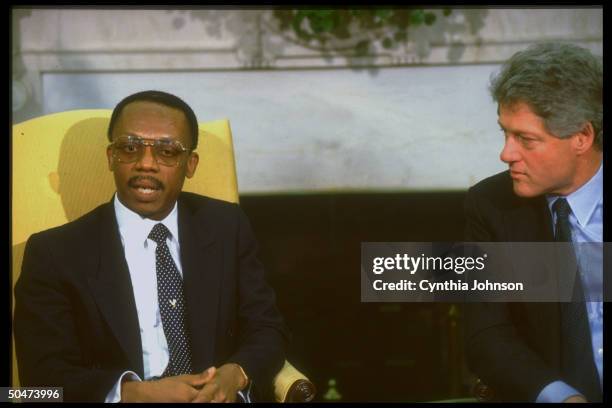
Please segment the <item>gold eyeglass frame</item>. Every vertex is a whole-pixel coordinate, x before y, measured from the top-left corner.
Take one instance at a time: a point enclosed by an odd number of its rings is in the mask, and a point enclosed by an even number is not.
[[[172,165],[164,163],[158,159],[158,156],[155,150],[156,145],[160,145],[161,142],[167,142],[169,141],[179,146],[181,150],[180,154],[190,151],[179,141],[170,139],[150,139],[132,136],[122,137],[125,139],[130,140],[142,145],[145,149],[140,152],[133,161],[129,161],[121,160],[118,156],[115,147],[116,143],[123,140],[116,140],[108,145],[112,150],[112,157],[118,161],[119,163],[128,164],[134,163],[142,159],[142,157],[147,146],[152,147],[154,160],[159,165],[163,165],[167,167],[176,167],[180,165],[182,161],[180,157],[177,160],[176,164]]]

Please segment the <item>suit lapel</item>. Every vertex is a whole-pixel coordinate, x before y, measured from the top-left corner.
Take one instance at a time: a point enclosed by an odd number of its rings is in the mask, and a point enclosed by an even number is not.
[[[506,213],[505,226],[509,234],[507,241],[512,242],[554,242],[551,216],[544,197],[539,197],[531,199],[524,199],[516,197],[517,203]]]
[[[536,198],[515,198],[517,201],[505,215],[505,226],[510,235],[506,238],[510,242],[554,242],[554,235],[552,227],[552,218],[545,197],[541,196]],[[547,359],[557,371],[560,367],[561,346],[560,341],[560,308],[558,302],[525,303],[526,316],[529,321],[529,329],[534,336],[548,338],[544,343],[540,338],[538,343],[547,345],[546,349],[540,351],[547,356]]]
[[[125,260],[124,251],[120,238],[112,201],[102,208],[100,216],[98,241],[97,245],[100,250],[100,261],[98,270],[92,272],[88,279],[92,292],[101,312],[121,346],[123,352],[130,363],[130,368],[137,372],[139,376],[144,377],[144,373],[139,323],[129,270]]]
[[[190,208],[184,200],[179,200],[178,217],[180,252],[188,317],[188,327],[191,335],[193,368],[195,372],[200,372],[212,365],[214,361],[215,340],[221,277],[223,266],[223,252],[221,243],[216,238],[216,232],[213,217],[207,217],[206,207],[199,208],[197,212]]]

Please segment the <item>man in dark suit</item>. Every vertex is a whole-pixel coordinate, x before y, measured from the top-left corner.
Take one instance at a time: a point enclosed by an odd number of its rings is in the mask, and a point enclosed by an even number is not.
[[[601,60],[582,48],[568,44],[550,43],[536,45],[516,54],[502,66],[500,73],[492,80],[490,90],[498,106],[498,121],[506,141],[499,158],[509,166],[509,170],[486,179],[470,189],[466,199],[466,241],[501,242],[572,241],[575,250],[583,242],[602,242],[603,176],[602,159],[603,73]],[[567,402],[601,401],[603,360],[602,256],[601,251],[578,264],[580,271],[599,271],[592,276],[580,275],[579,287],[585,298],[598,300],[589,302],[541,303],[474,303],[466,305],[466,352],[469,366],[494,393],[497,399],[508,401]]]
[[[276,306],[274,292],[265,282],[263,268],[256,256],[256,243],[247,218],[237,205],[181,191],[185,177],[192,177],[198,165],[197,144],[198,128],[196,116],[190,107],[176,96],[157,91],[146,91],[126,97],[114,109],[108,129],[110,144],[107,150],[109,169],[113,171],[117,192],[112,200],[71,223],[32,235],[27,244],[21,274],[15,288],[14,332],[21,386],[61,386],[66,401],[173,401],[178,402],[235,401],[238,395],[248,400],[252,391],[257,395],[269,395],[273,378],[283,365],[288,334]]]

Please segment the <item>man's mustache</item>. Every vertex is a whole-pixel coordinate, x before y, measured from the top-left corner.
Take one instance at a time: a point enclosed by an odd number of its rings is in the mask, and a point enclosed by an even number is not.
[[[146,181],[152,184],[153,184],[156,189],[163,190],[164,186],[162,182],[151,176],[134,176],[128,180],[128,185],[133,188],[135,188],[141,183]]]

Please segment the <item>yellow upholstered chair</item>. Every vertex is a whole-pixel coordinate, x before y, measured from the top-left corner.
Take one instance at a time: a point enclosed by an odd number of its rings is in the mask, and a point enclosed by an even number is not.
[[[107,166],[105,150],[108,143],[106,131],[111,114],[111,110],[76,110],[42,116],[13,126],[12,143],[12,281],[13,287],[20,273],[25,243],[31,234],[72,221],[110,199],[115,189],[112,175]],[[239,202],[231,132],[228,120],[200,123],[199,148],[200,160],[198,170],[192,179],[186,179],[184,190],[231,202]],[[278,401],[308,401],[314,397],[314,385],[286,361],[285,366],[275,379],[275,393]],[[13,345],[12,385],[18,386],[18,369]]]

